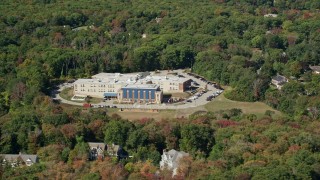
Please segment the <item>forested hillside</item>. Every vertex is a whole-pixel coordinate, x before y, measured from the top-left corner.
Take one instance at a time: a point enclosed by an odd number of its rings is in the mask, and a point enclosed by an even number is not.
[[[157,174],[159,158],[164,148],[175,148],[189,152],[192,156],[181,171],[179,178],[200,179],[214,178],[219,179],[261,179],[268,176],[272,179],[318,179],[320,175],[319,133],[320,103],[320,75],[312,74],[309,65],[320,65],[320,0],[287,1],[283,0],[177,0],[173,1],[163,0],[22,0],[1,0],[0,7],[0,153],[17,153],[21,152],[37,153],[41,159],[41,163],[33,167],[18,170],[0,167],[0,172],[3,178],[18,176],[38,177],[44,179],[51,177],[66,179],[92,179],[102,177],[141,179],[164,177],[169,178],[169,173],[163,172]],[[239,101],[262,101],[286,114],[284,119],[274,119],[270,113],[260,120],[235,111],[209,113],[205,115],[195,115],[187,119],[164,120],[159,122],[145,119],[134,123],[122,120],[117,116],[109,117],[103,112],[83,112],[80,108],[70,112],[52,101],[49,95],[55,84],[73,78],[88,77],[99,72],[129,72],[180,68],[190,68],[194,72],[223,85],[231,86],[231,90],[225,93],[226,98]],[[134,158],[121,162],[109,159],[100,162],[88,162],[86,157],[87,141],[115,142],[122,145]],[[270,86],[271,78],[278,74],[286,76],[289,80],[280,90]],[[120,134],[116,138],[111,135]]]
[[[319,10],[320,2],[316,0],[304,1],[245,1],[176,1],[172,2],[164,1],[90,1],[84,0],[78,1],[40,0],[18,1],[4,1],[0,5],[0,60],[2,65],[0,69],[1,97],[1,114],[7,113],[9,106],[19,106],[19,104],[30,104],[33,98],[40,92],[48,93],[48,88],[53,79],[87,77],[98,72],[125,72],[192,67],[193,71],[224,85],[231,85],[234,89],[226,95],[231,99],[245,101],[265,101],[270,105],[293,116],[302,116],[308,114],[305,107],[319,107],[319,97],[319,76],[314,76],[310,73],[309,65],[318,65],[320,60],[320,32]],[[271,77],[277,74],[281,74],[292,78],[281,93],[269,87]],[[277,14],[277,17],[263,17],[269,13]],[[299,105],[302,100],[304,104],[303,108]],[[299,79],[303,79],[304,83],[300,83]]]
[[[159,171],[159,163],[163,149],[178,149],[190,153],[189,157],[183,159],[180,163],[179,172],[175,179],[309,179],[320,179],[320,140],[319,135],[320,121],[294,121],[287,119],[273,119],[270,115],[257,119],[243,113],[237,109],[212,113],[195,113],[188,119],[174,119],[157,121],[150,119],[143,119],[132,122],[122,119],[116,115],[109,117],[102,111],[83,111],[77,108],[67,113],[59,106],[45,98],[38,101],[36,107],[13,115],[13,119],[2,126],[2,138],[0,151],[4,153],[18,153],[19,151],[38,154],[41,162],[30,167],[14,168],[0,166],[3,180],[13,176],[20,179],[49,179],[53,178],[64,179],[171,179],[172,175],[170,171]],[[107,156],[104,160],[88,161],[88,151],[89,147],[86,142],[97,142],[116,143],[123,146],[131,157],[120,161],[116,158]]]

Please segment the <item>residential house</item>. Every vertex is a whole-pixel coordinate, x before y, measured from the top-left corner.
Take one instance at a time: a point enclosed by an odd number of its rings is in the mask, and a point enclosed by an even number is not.
[[[37,155],[29,154],[24,154],[20,153],[18,154],[0,154],[0,156],[2,160],[2,165],[6,165],[7,164],[12,166],[10,167],[17,167],[25,165],[28,166],[34,165],[33,164],[38,162],[38,158]]]
[[[91,160],[95,160],[99,158],[104,158],[104,153],[106,146],[104,143],[100,142],[88,142],[89,148],[90,146],[89,159]]]
[[[169,151],[164,150],[162,156],[161,155],[160,167],[162,170],[166,168],[166,169],[174,171],[173,172],[173,176],[177,175],[177,171],[179,167],[180,160],[184,157],[190,156],[189,155],[189,154],[185,152],[181,151],[177,151],[173,149]]]
[[[276,75],[278,76],[273,77],[271,83],[277,87],[279,89],[281,89],[284,84],[288,82],[288,79],[285,77],[280,75]]]
[[[107,152],[109,156],[117,157],[117,158],[121,159],[126,158],[128,157],[128,153],[121,147],[123,146],[112,144],[111,145],[107,145]]]
[[[315,74],[320,74],[320,66],[309,66],[309,67],[313,72]]]

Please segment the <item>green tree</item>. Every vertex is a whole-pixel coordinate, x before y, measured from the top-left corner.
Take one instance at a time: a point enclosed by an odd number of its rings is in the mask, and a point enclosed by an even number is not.
[[[159,152],[153,147],[148,148],[146,147],[138,147],[137,151],[134,155],[134,158],[137,160],[144,161],[151,160],[153,164],[157,165],[160,161],[161,160],[161,156]]]
[[[133,53],[134,65],[135,65],[134,70],[137,71],[146,71],[151,70],[160,69],[159,62],[159,56],[158,52],[155,48],[151,47],[138,47],[140,48],[136,48]]]
[[[194,155],[203,153],[207,156],[211,150],[211,149],[214,144],[214,138],[213,134],[214,130],[209,127],[191,124],[182,127],[181,132],[180,148],[185,151],[190,153]]]
[[[130,132],[133,130],[133,127],[131,123],[127,121],[121,120],[111,120],[106,126],[105,134],[105,138],[104,139],[106,143],[110,144],[114,143],[119,145],[124,146],[126,142],[129,137]]]
[[[82,136],[77,136],[76,139],[77,142],[73,150],[71,150],[68,159],[68,163],[71,163],[76,160],[85,160],[85,162],[88,158],[89,152],[89,147],[87,143],[85,142],[84,141]]]
[[[139,147],[147,145],[148,141],[148,134],[141,129],[138,129],[130,133],[128,138],[126,142],[126,146],[130,149],[137,149]]]

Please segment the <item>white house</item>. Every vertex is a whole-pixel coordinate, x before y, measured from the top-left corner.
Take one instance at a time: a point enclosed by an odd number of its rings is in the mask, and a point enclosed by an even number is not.
[[[161,155],[160,167],[162,170],[166,168],[167,169],[174,171],[173,172],[172,176],[173,176],[177,175],[177,171],[179,167],[180,160],[184,157],[190,156],[189,155],[189,154],[185,152],[181,151],[177,151],[173,149],[169,151],[164,150],[162,156]]]

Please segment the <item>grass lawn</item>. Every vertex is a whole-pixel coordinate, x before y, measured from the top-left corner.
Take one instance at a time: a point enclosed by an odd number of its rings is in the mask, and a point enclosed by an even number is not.
[[[110,111],[108,111],[108,115],[113,115],[111,114],[115,113],[121,116],[123,119],[134,120],[145,118],[152,118],[156,120],[167,119],[178,118],[187,117],[191,114],[197,111],[206,111],[206,109],[202,106],[198,106],[200,107],[195,107],[186,109],[170,110],[161,110],[157,113],[147,112],[127,112],[115,111],[114,109]]]
[[[186,92],[179,92],[175,93],[171,93],[172,97],[185,98],[191,97],[190,96],[190,94]]]
[[[132,120],[136,120],[144,118],[152,118],[156,120],[167,119],[169,119],[175,117],[175,111],[171,110],[164,110],[157,113],[155,112],[124,112],[111,110],[110,112],[109,110],[107,114],[111,116],[111,115],[115,113],[119,115],[124,119]]]
[[[264,103],[260,102],[247,102],[233,101],[226,98],[225,98],[223,94],[219,96],[212,101],[205,105],[205,109],[206,109],[209,111],[216,111],[229,109],[236,108],[242,109],[243,113],[250,114],[255,114],[259,118],[263,116],[266,110],[270,110],[275,112],[275,117],[278,117],[282,115],[281,112],[278,111],[272,108]]]
[[[274,114],[273,117],[278,117],[283,115],[278,111],[261,102],[243,102],[233,101],[225,98],[223,94],[216,98],[212,101],[203,106],[200,106],[186,109],[172,110],[161,110],[158,112],[127,112],[119,111],[119,109],[107,109],[107,114],[111,116],[111,115],[115,113],[119,115],[124,119],[133,120],[145,118],[153,118],[157,120],[166,119],[176,118],[187,117],[191,114],[197,111],[210,111],[214,112],[216,111],[229,109],[236,108],[242,109],[243,113],[250,114],[255,114],[259,118],[264,116],[266,110],[270,110],[275,112],[275,116]],[[72,95],[72,88],[63,90],[60,94],[60,96],[69,100],[71,99]],[[64,105],[65,108],[72,110],[76,106]],[[94,99],[90,102],[97,101],[102,101],[99,99]],[[77,107],[80,108],[82,107]]]
[[[71,100],[71,99],[73,96],[73,89],[71,88],[66,88],[62,90],[59,95],[64,99],[72,101]]]

